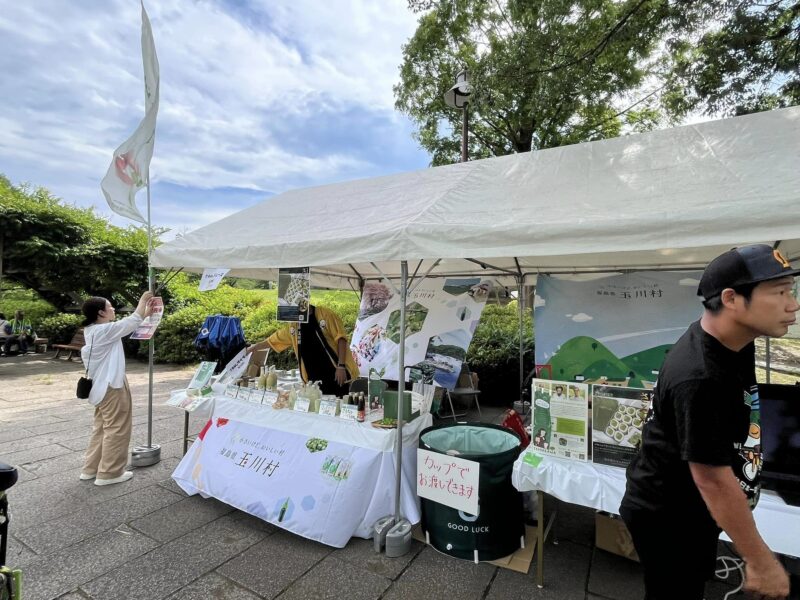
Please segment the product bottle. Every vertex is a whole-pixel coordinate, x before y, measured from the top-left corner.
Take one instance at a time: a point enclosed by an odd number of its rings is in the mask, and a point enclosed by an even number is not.
[[[281,507],[278,518],[278,522],[282,522],[285,516],[287,510],[288,510],[289,499],[287,496],[287,498]]]
[[[267,377],[266,372],[264,367],[261,367],[260,371],[260,375],[258,379],[257,389],[265,389],[267,386]]]
[[[366,412],[365,407],[365,399],[362,393],[359,398],[358,406],[357,411],[357,422],[365,422],[365,416]]]

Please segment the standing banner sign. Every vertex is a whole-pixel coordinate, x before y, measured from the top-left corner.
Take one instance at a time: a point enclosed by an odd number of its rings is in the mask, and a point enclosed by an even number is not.
[[[587,281],[577,281],[543,275],[538,277],[534,312],[536,331],[535,359],[537,364],[552,366],[552,379],[598,384],[610,384],[634,387],[652,388],[666,353],[692,322],[702,315],[702,305],[696,294],[701,272],[644,272],[604,277]]]
[[[279,269],[277,320],[304,323],[308,322],[308,316],[311,284],[309,267]]]
[[[481,314],[492,287],[490,279],[468,278],[425,279],[407,298],[406,317],[405,364],[412,367],[417,379],[451,389],[455,386]],[[374,282],[364,285],[360,309],[352,339],[351,350],[362,376],[367,378],[373,369],[389,380],[400,380],[397,367],[400,338],[400,298],[384,283]]]

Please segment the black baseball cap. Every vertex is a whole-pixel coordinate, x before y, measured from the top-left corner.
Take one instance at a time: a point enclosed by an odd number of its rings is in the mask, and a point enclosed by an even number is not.
[[[701,278],[697,294],[707,300],[721,294],[724,289],[737,287],[785,277],[800,275],[800,269],[793,269],[787,259],[777,250],[766,244],[756,244],[732,249],[717,257],[708,264]]]

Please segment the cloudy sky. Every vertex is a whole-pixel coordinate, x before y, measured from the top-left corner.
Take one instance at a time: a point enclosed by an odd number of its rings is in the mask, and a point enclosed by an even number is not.
[[[402,46],[414,32],[417,20],[402,0],[146,0],[161,69],[161,96],[155,151],[151,168],[154,225],[172,227],[173,234],[196,228],[283,191],[299,187],[424,168],[430,160],[412,138],[412,123],[394,110],[392,87],[398,80]],[[135,129],[144,113],[139,0],[0,0],[0,171],[15,183],[27,182],[43,186],[70,203],[96,207],[99,213],[112,217],[99,186],[114,151]],[[123,226],[130,221],[113,215],[112,222]],[[137,196],[144,215],[145,191]]]

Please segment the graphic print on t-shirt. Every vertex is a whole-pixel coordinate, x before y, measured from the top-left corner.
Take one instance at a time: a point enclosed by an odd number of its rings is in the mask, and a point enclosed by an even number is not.
[[[738,444],[738,457],[733,469],[746,496],[751,509],[755,508],[759,498],[761,485],[760,476],[762,467],[761,444],[760,405],[757,386],[753,386],[750,393],[744,392],[744,404],[750,408],[749,426],[746,439],[743,444]]]

